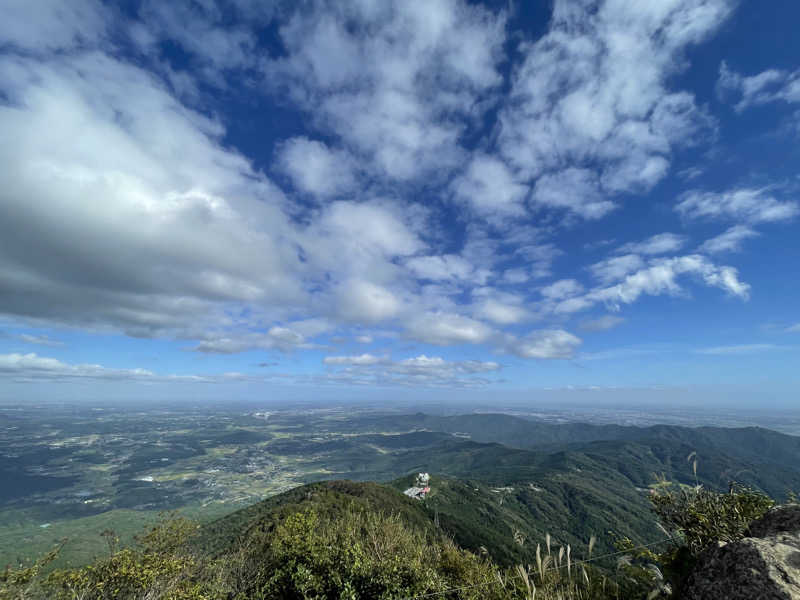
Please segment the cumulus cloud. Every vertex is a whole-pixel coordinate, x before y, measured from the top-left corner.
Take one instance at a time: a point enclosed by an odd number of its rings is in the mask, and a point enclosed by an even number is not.
[[[471,161],[465,173],[458,178],[453,185],[454,192],[456,197],[472,206],[475,211],[484,216],[504,216],[525,214],[525,208],[523,203],[529,191],[528,187],[514,181],[513,175],[507,166],[500,160],[495,157],[484,155],[476,155]]]
[[[295,187],[305,192],[322,198],[341,195],[351,190],[356,183],[354,160],[344,151],[332,150],[323,143],[303,137],[297,137],[286,140],[280,148],[277,166],[290,177]]]
[[[344,318],[354,322],[365,323],[375,323],[395,317],[402,306],[398,298],[387,288],[366,281],[354,279],[344,282],[338,290],[337,299],[338,314]]]
[[[736,225],[731,227],[719,235],[707,240],[699,247],[699,251],[711,254],[716,254],[726,252],[735,252],[740,250],[743,242],[748,239],[758,236],[760,234],[748,226],[742,225]]]
[[[508,325],[522,322],[530,317],[530,312],[518,303],[507,303],[495,298],[490,297],[478,302],[476,309],[476,315],[480,317],[500,325]]]
[[[682,216],[689,219],[712,219],[735,220],[753,224],[790,220],[800,212],[800,208],[795,201],[777,199],[768,188],[737,188],[723,192],[710,192],[698,190],[691,190],[682,195],[675,209]]]
[[[579,181],[581,189],[590,193],[591,202],[583,204],[562,194],[543,194],[543,199],[552,203],[576,203],[584,216],[597,218],[614,207],[611,203],[600,200],[598,189],[609,194],[648,189],[666,175],[673,147],[692,144],[701,133],[713,133],[713,120],[698,106],[690,92],[668,90],[667,80],[684,66],[683,53],[690,46],[706,39],[726,18],[736,3],[724,0],[682,0],[666,3],[632,3],[609,1],[594,4],[591,11],[581,0],[557,0],[554,4],[550,29],[538,42],[521,44],[524,61],[513,77],[510,102],[500,113],[501,130],[499,140],[503,156],[520,171],[533,178],[570,169],[567,181]]]
[[[3,89],[10,102],[0,109],[0,127],[18,141],[14,149],[7,145],[2,148],[2,177],[9,182],[0,192],[6,218],[0,224],[0,235],[8,242],[0,259],[4,314],[93,327],[112,327],[136,335],[147,336],[231,324],[221,305],[226,302],[270,303],[303,302],[304,292],[295,274],[304,270],[291,248],[282,243],[292,231],[279,206],[283,196],[239,154],[222,148],[219,142],[224,131],[220,124],[182,106],[148,73],[99,53],[57,56],[46,61],[5,55],[0,59]],[[259,256],[258,265],[241,260],[241,256]]]
[[[298,10],[279,32],[288,56],[267,64],[267,77],[284,81],[294,99],[314,117],[318,125],[338,135],[370,161],[376,171],[393,179],[408,180],[442,167],[452,167],[464,153],[457,140],[468,127],[474,113],[480,113],[480,100],[502,81],[496,67],[505,37],[505,17],[480,7],[450,0],[436,3],[395,2],[373,3],[317,3],[314,10]]]
[[[508,350],[520,357],[530,359],[568,359],[573,357],[582,340],[569,332],[559,329],[551,330],[537,330],[520,339],[515,339],[508,344]]]
[[[605,198],[600,189],[598,176],[588,169],[569,168],[562,171],[545,174],[537,180],[533,194],[533,199],[537,204],[549,207],[565,209],[587,219],[596,219],[604,216],[615,208],[615,204]]]
[[[137,3],[135,19],[113,19],[103,3],[77,0],[68,4],[15,2],[0,27],[0,129],[16,143],[0,147],[0,240],[0,315],[20,328],[50,325],[178,340],[200,353],[320,349],[318,336],[367,344],[377,337],[395,337],[436,345],[484,345],[533,359],[571,357],[581,340],[551,323],[523,338],[510,334],[522,323],[549,317],[560,324],[571,314],[603,303],[614,308],[648,294],[680,294],[689,278],[745,299],[750,289],[732,266],[718,266],[701,256],[654,258],[680,250],[686,240],[671,232],[626,245],[590,267],[592,285],[555,273],[559,258],[571,259],[554,238],[564,225],[605,217],[624,207],[620,194],[650,189],[668,172],[674,150],[714,132],[714,124],[690,93],[669,87],[683,67],[686,48],[705,39],[729,14],[727,0],[677,0],[665,4],[555,0],[550,28],[539,41],[521,41],[508,57],[507,13],[458,0],[435,2],[314,2],[276,10],[268,3]],[[455,381],[495,371],[499,365],[422,356],[400,362],[358,353],[324,359],[334,377],[381,369],[371,380]],[[717,194],[690,191],[677,208],[687,218],[728,218],[751,224],[788,218],[798,213],[797,203],[775,199],[767,189]],[[275,128],[287,137],[252,160],[235,148],[243,123],[228,123],[225,102],[233,97],[291,112],[302,127]],[[707,254],[735,248],[748,233],[732,229],[700,247]],[[280,52],[267,52],[259,37],[268,24]],[[49,337],[33,336],[21,341],[48,345]],[[163,48],[182,48],[180,62]]]
[[[487,341],[493,332],[486,324],[471,318],[451,313],[429,312],[410,319],[407,330],[413,338],[430,344],[446,346],[456,344],[478,344]]]

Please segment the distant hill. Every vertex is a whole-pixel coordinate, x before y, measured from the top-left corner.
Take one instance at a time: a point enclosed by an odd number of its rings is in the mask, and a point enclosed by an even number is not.
[[[654,457],[646,457],[641,450],[631,451],[647,477],[652,478],[653,469],[666,470],[686,483],[694,482],[685,459],[692,452],[697,452],[700,480],[708,485],[725,487],[730,479],[753,485],[778,498],[784,498],[788,489],[800,490],[800,438],[759,427],[738,428],[669,426],[665,425],[646,427],[576,423],[562,424],[543,423],[504,414],[480,414],[443,417],[418,413],[413,415],[361,417],[352,420],[351,429],[355,431],[380,431],[386,433],[422,431],[447,433],[481,443],[496,443],[516,449],[535,450],[549,454],[562,451],[594,454],[616,462],[623,470],[625,465],[615,457],[627,456],[623,442],[650,449]],[[639,486],[647,483],[632,469],[628,469]]]
[[[276,439],[268,445],[276,451],[308,457],[321,456],[331,473],[354,480],[389,480],[388,485],[334,481],[311,483],[236,512],[206,526],[201,537],[203,548],[221,552],[254,527],[269,528],[287,515],[309,505],[325,515],[351,504],[398,514],[415,527],[450,535],[458,545],[475,552],[488,551],[495,561],[505,565],[533,560],[536,542],[543,542],[546,533],[576,549],[585,548],[591,534],[598,537],[598,551],[611,550],[616,535],[647,542],[660,538],[647,496],[659,480],[726,490],[731,480],[750,485],[776,498],[784,497],[788,489],[800,490],[800,439],[761,428],[692,428],[673,426],[638,427],[540,423],[506,415],[471,415],[444,417],[419,414],[394,417],[362,417],[336,425],[338,432],[350,429],[352,435],[334,440]],[[432,473],[432,493],[422,502],[406,498],[400,493],[420,470]],[[697,452],[698,466],[696,476],[688,455]]]

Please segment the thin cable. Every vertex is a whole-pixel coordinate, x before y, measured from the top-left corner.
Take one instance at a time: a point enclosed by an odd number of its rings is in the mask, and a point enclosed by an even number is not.
[[[591,558],[577,561],[572,561],[571,565],[577,566],[616,556],[627,554],[634,550],[648,548],[665,542],[672,541],[672,538],[666,538],[661,540],[636,546],[626,550],[609,553]],[[424,594],[402,598],[401,600],[417,600],[439,596],[454,592],[461,591],[483,587],[498,582],[493,580],[477,584],[458,587],[436,592],[431,592]],[[566,565],[553,566],[544,570],[545,573],[555,570],[565,568]]]

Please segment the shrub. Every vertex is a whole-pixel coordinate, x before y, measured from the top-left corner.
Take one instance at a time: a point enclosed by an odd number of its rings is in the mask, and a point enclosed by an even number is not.
[[[728,493],[720,493],[699,486],[654,494],[651,498],[655,512],[665,529],[682,539],[691,556],[696,556],[706,548],[718,542],[729,542],[741,539],[751,522],[762,516],[774,505],[774,501],[768,497],[747,487],[731,484]]]
[[[321,518],[316,512],[309,510],[291,515],[271,532],[255,534],[258,539],[247,540],[250,547],[245,553],[245,560],[258,568],[251,574],[249,589],[243,590],[243,597],[296,599],[317,598],[397,598],[444,590],[453,587],[492,581],[496,576],[492,566],[446,541],[434,540],[405,526],[399,516],[349,509],[336,518]],[[464,592],[454,598],[494,598],[492,589],[481,589],[473,593]]]

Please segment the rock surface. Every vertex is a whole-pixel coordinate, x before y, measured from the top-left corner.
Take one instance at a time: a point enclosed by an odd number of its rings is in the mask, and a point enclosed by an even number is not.
[[[800,504],[779,506],[751,525],[747,537],[739,541],[720,545],[707,551],[701,555],[695,568],[685,583],[682,596],[685,600],[800,600]]]

